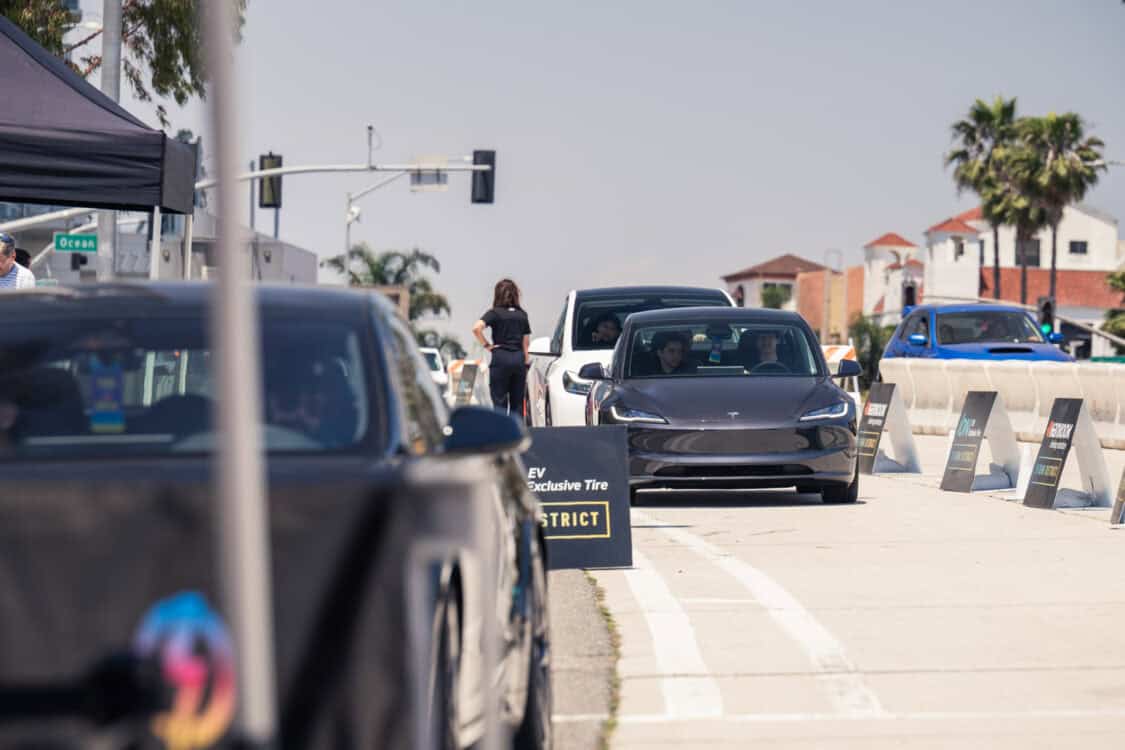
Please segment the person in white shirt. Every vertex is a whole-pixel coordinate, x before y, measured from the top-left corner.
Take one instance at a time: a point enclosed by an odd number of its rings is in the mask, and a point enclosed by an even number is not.
[[[14,239],[6,233],[0,232],[0,290],[7,289],[17,289],[32,288],[36,287],[36,281],[33,273],[16,262],[16,251]]]

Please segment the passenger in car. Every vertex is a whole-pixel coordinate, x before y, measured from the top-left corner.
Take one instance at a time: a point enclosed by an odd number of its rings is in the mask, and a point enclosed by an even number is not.
[[[604,312],[594,320],[594,328],[590,335],[591,344],[600,347],[611,347],[615,345],[621,333],[620,321],[613,312]]]

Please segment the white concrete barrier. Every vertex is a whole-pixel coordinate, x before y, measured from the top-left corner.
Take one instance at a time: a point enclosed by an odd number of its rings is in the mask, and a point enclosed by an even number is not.
[[[1041,440],[1049,419],[1056,398],[1084,398],[1078,375],[1078,365],[1074,363],[1050,362],[1037,362],[1031,365],[1031,373],[1036,385],[1038,401],[1038,417],[1032,439]]]
[[[923,361],[912,360],[908,369],[914,385],[914,398],[910,416],[914,431],[929,434],[945,435],[951,429],[959,414],[952,411],[953,395],[946,369],[946,361],[940,360]]]
[[[1077,366],[1077,372],[1082,394],[1096,431],[1104,447],[1125,448],[1125,424],[1121,420],[1124,402],[1120,399],[1125,395],[1125,368],[1118,364],[1108,363],[1090,363]]]
[[[998,391],[1004,401],[1015,432],[1020,439],[1037,441],[1043,436],[1040,429],[1036,436],[1036,427],[1039,417],[1038,391],[1031,373],[1030,363],[1024,361],[1008,360],[988,362],[986,366],[993,389]]]
[[[914,385],[909,373],[909,364],[911,360],[904,358],[890,358],[882,360],[879,365],[880,376],[883,382],[894,383],[902,398],[904,405],[908,411],[913,410],[914,396]]]
[[[883,381],[896,383],[906,404],[913,433],[944,434],[954,425],[969,390],[996,390],[1003,400],[1017,436],[1023,441],[1040,442],[1055,398],[1082,398],[1086,403],[1102,447],[1125,449],[1125,365],[1110,363],[1075,363],[969,360],[933,360],[917,358],[893,358],[880,362],[880,370]]]
[[[970,390],[985,391],[994,390],[988,369],[988,361],[984,360],[949,360],[944,364],[952,398],[951,411],[954,415],[959,415],[964,405],[966,395]]]

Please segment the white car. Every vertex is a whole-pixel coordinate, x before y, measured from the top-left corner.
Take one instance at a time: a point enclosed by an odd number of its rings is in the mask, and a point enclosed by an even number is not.
[[[449,384],[449,378],[445,364],[439,350],[435,348],[421,347],[419,349],[423,355],[430,370],[431,376],[440,391],[444,394]]]
[[[591,383],[578,377],[578,371],[584,365],[596,362],[608,368],[615,344],[611,341],[601,341],[595,336],[599,323],[610,318],[616,320],[618,333],[627,316],[635,312],[676,307],[717,306],[732,307],[735,303],[723,289],[671,286],[636,286],[570,291],[552,337],[537,338],[531,342],[532,365],[529,371],[527,393],[529,422],[534,426],[582,426],[586,424],[585,409]]]

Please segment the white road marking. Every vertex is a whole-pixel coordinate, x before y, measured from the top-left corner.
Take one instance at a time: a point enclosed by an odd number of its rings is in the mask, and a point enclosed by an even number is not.
[[[667,714],[678,717],[718,717],[724,712],[718,683],[712,678],[700,652],[695,633],[687,614],[647,557],[635,548],[633,555],[634,568],[623,571],[625,578],[644,615],[655,645],[655,657],[662,676],[661,683]]]
[[[706,597],[692,598],[685,597],[680,600],[686,604],[705,604],[728,605],[745,605],[749,604],[758,605],[758,601],[751,598],[710,598]]]
[[[739,723],[778,723],[860,721],[987,721],[1010,720],[1118,718],[1125,717],[1125,707],[1117,708],[1077,709],[1048,709],[1024,711],[908,712],[884,712],[872,715],[846,715],[831,713],[728,714],[717,717],[693,716],[676,716],[664,714],[639,714],[619,716],[615,720],[620,724],[640,724],[673,723],[695,721],[715,721]],[[554,723],[578,723],[608,720],[608,714],[573,714],[569,715],[556,715],[551,718]]]
[[[763,572],[699,537],[670,525],[661,525],[658,520],[634,509],[632,516],[635,521],[646,524],[710,561],[740,582],[767,611],[784,632],[802,647],[819,673],[816,679],[822,684],[839,715],[847,717],[870,717],[886,713],[878,699],[848,657],[842,644],[784,588]]]

